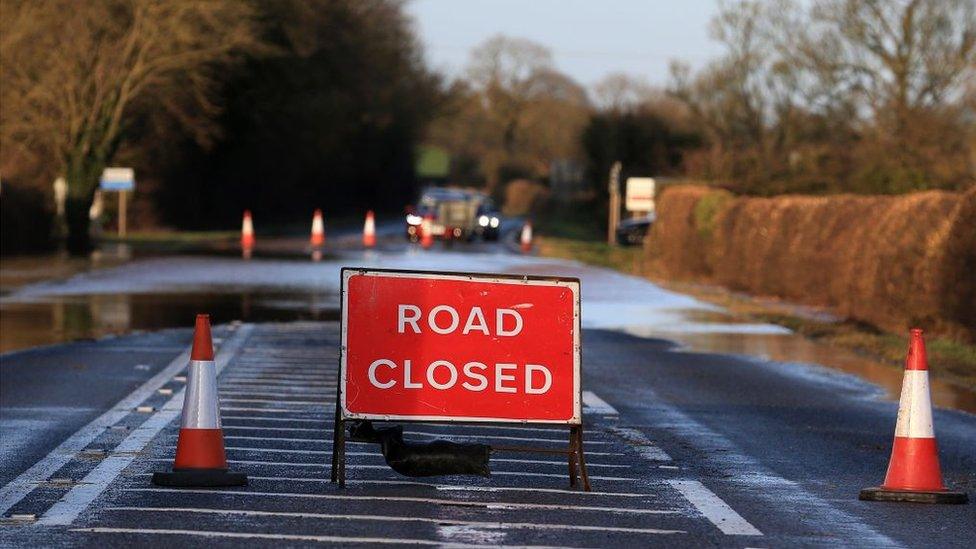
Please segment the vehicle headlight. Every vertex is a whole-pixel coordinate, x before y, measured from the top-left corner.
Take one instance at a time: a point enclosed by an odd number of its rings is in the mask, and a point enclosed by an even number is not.
[[[496,228],[500,225],[500,221],[498,217],[492,217],[490,220],[490,225],[492,228]]]
[[[413,214],[407,214],[406,218],[406,222],[411,225],[419,225],[422,223],[422,219],[420,216]]]
[[[485,215],[482,215],[478,218],[478,222],[479,226],[484,227],[488,226],[489,222],[489,218]]]

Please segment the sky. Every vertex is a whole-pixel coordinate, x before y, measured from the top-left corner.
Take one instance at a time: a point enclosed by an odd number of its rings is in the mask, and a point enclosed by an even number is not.
[[[498,34],[530,39],[547,47],[553,52],[557,69],[589,87],[611,72],[624,72],[643,79],[651,84],[662,86],[668,82],[668,66],[672,59],[684,60],[697,69],[721,53],[720,46],[708,38],[708,22],[718,9],[717,0],[411,0],[405,7],[413,17],[430,66],[451,76],[461,75],[473,48],[487,39]]]

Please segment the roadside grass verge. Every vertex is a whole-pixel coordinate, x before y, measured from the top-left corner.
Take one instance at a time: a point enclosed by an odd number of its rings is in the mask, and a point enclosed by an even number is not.
[[[129,243],[133,244],[146,243],[181,243],[192,244],[236,239],[239,235],[239,231],[175,231],[162,230],[158,231],[140,231],[128,232],[124,238],[116,235],[103,235],[100,240],[107,242]]]
[[[541,255],[551,257],[576,260],[588,264],[603,267],[638,276],[643,276],[643,259],[640,247],[611,247],[604,242],[576,240],[567,238],[544,236],[539,239],[538,248]]]

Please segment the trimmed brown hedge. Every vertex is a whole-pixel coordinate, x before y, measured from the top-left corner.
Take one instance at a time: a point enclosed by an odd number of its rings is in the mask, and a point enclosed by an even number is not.
[[[965,194],[935,191],[898,196],[785,196],[770,198],[730,197],[724,191],[684,186],[667,189],[658,203],[658,218],[646,248],[670,276],[705,279],[755,294],[779,296],[797,302],[833,307],[839,314],[897,332],[916,325],[965,340],[976,339],[976,188]]]

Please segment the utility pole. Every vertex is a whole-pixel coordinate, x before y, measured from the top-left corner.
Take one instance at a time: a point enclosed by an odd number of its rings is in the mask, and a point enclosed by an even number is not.
[[[620,184],[619,182],[622,166],[620,161],[615,161],[610,170],[608,187],[609,193],[608,239],[608,244],[612,246],[616,245],[616,230],[620,219]]]

